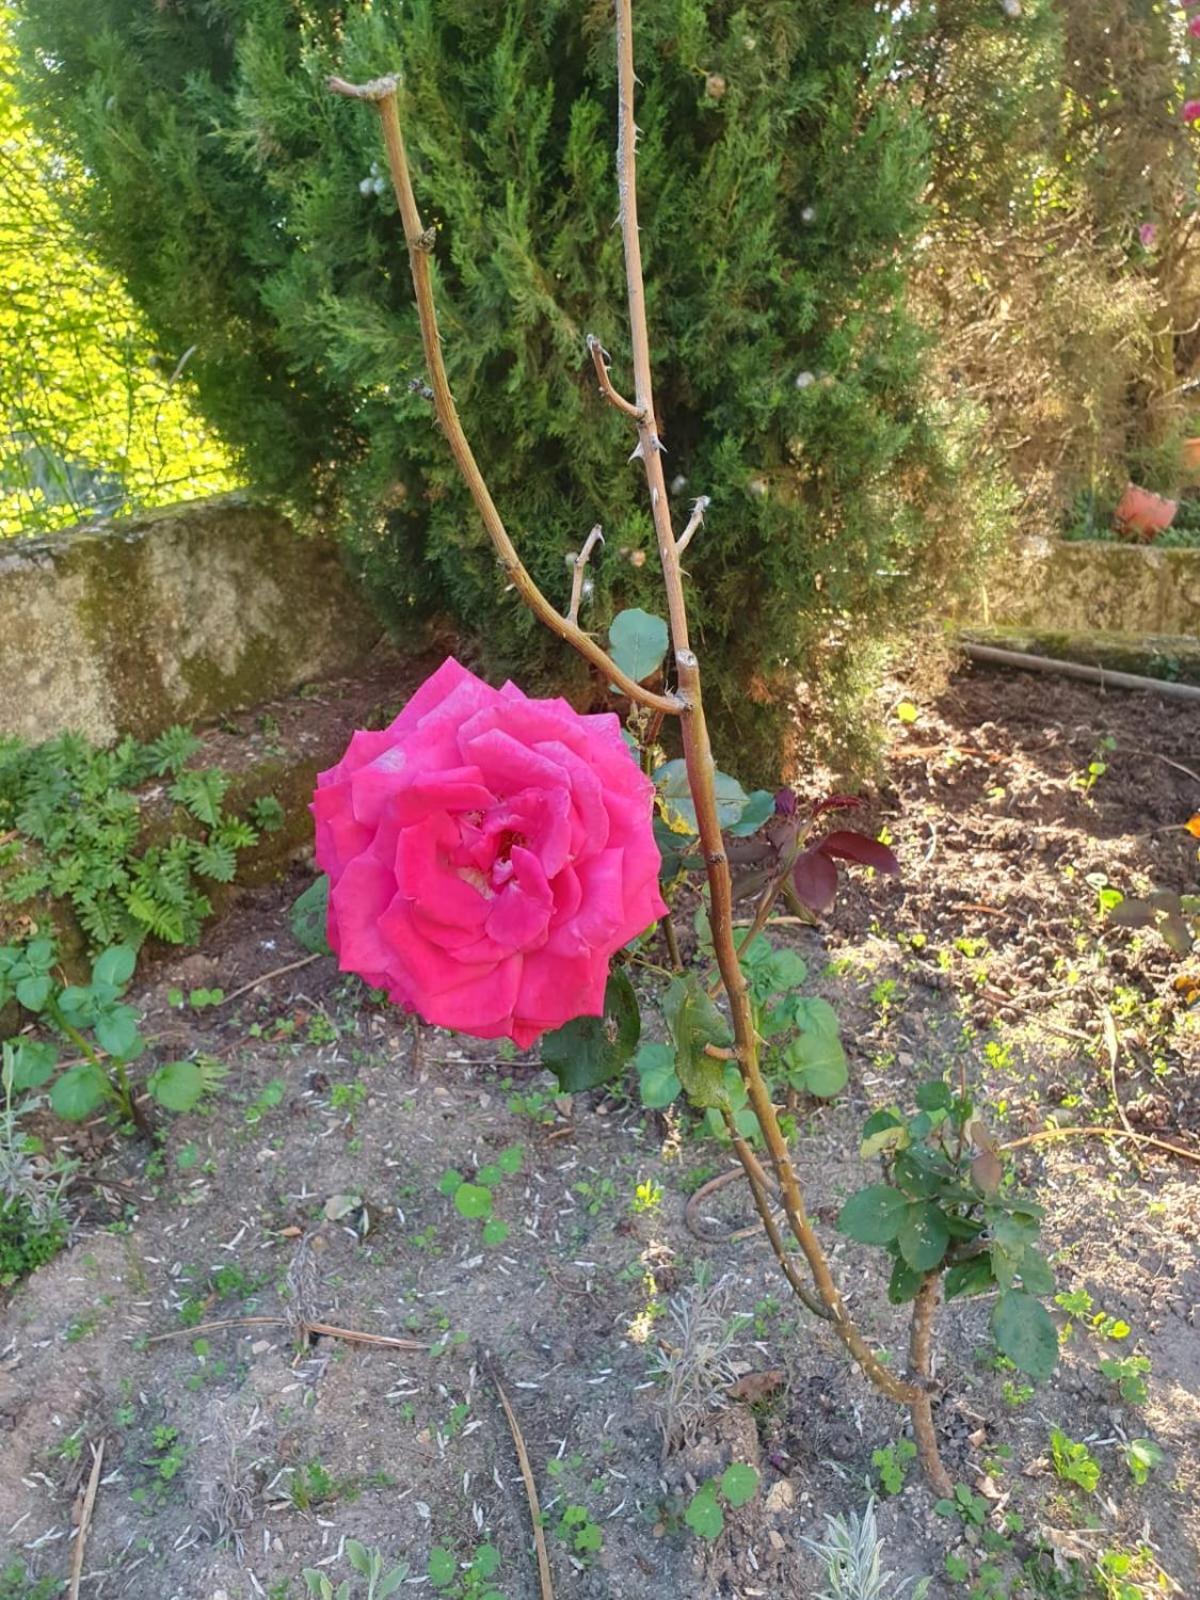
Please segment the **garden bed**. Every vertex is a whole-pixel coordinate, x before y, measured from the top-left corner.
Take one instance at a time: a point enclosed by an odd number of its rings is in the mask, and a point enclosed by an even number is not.
[[[60,1139],[85,1161],[74,1245],[12,1294],[0,1330],[0,1550],[40,1574],[67,1575],[72,1511],[97,1441],[106,1444],[81,1593],[142,1600],[301,1600],[303,1565],[347,1577],[342,1542],[356,1537],[425,1576],[434,1545],[464,1560],[487,1538],[501,1555],[495,1586],[511,1600],[538,1595],[525,1496],[496,1381],[514,1406],[540,1489],[559,1599],[815,1595],[822,1572],[802,1538],[821,1534],[824,1515],[861,1509],[880,1476],[871,1454],[902,1437],[906,1419],[866,1385],[822,1326],[794,1313],[761,1235],[734,1244],[698,1238],[748,1220],[737,1185],[687,1215],[695,1188],[728,1164],[716,1144],[617,1093],[561,1098],[534,1060],[409,1024],[293,944],[286,913],[304,878],[247,892],[204,943],[153,968],[142,994],[149,1032],[174,1054],[203,1050],[229,1070],[212,1110],[175,1119],[156,1155],[93,1124]],[[1102,886],[1194,888],[1196,846],[1180,826],[1200,805],[1200,709],[1013,674],[966,671],[897,731],[869,819],[896,842],[903,880],[853,883],[824,930],[780,927],[844,1022],[852,1086],[838,1101],[804,1108],[796,1151],[852,1305],[873,1338],[898,1353],[905,1318],[886,1304],[879,1255],[841,1241],[830,1226],[841,1199],[871,1176],[854,1151],[863,1116],[934,1073],[962,1071],[1007,1138],[1057,1122],[1114,1124],[1114,1088],[1132,1127],[1198,1148],[1200,1020],[1172,985],[1180,966],[1147,936],[1105,927],[1097,906]],[[915,1475],[879,1508],[889,1567],[932,1578],[932,1600],[970,1593],[946,1568],[979,1570],[984,1540],[1003,1536],[996,1596],[1099,1594],[1052,1584],[1051,1559],[1149,1547],[1186,1596],[1200,1592],[1196,1505],[1200,1484],[1200,1180],[1192,1162],[1084,1137],[1025,1147],[1018,1168],[1043,1204],[1060,1292],[1076,1296],[1056,1377],[1035,1391],[982,1356],[988,1302],[959,1299],[943,1312],[938,1423],[966,1516],[941,1516]],[[685,1445],[662,1457],[656,1356],[688,1343],[669,1306],[678,1297],[720,1322],[748,1314],[729,1354],[740,1374],[763,1374],[759,1399],[701,1412]],[[760,1471],[761,1488],[708,1543],[680,1517],[697,1484],[736,1459]],[[492,1198],[509,1237],[494,1245],[438,1186],[446,1168],[469,1174],[517,1149]],[[1093,1494],[1055,1474],[1050,1429],[1085,1443],[1102,1474]],[[297,1349],[286,1324],[318,1322],[435,1345],[435,1350],[387,1350],[311,1332]],[[1125,1400],[1097,1363],[1138,1354],[1150,1361],[1145,1402]],[[1123,1440],[1154,1440],[1165,1458],[1140,1488],[1125,1468]],[[191,990],[235,990],[264,979],[237,998],[192,1008]],[[202,1330],[197,1323],[256,1316],[279,1322]],[[1104,1048],[1106,1008],[1117,1034],[1115,1068]],[[1038,1559],[1041,1588],[1017,1574]]]

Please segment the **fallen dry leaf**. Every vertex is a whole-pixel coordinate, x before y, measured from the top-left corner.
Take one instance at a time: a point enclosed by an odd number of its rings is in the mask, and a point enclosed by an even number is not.
[[[748,1372],[726,1390],[729,1398],[751,1404],[761,1401],[783,1385],[785,1381],[785,1372],[781,1369],[771,1369],[760,1372]]]

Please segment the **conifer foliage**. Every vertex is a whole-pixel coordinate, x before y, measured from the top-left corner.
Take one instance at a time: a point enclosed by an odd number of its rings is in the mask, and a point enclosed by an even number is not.
[[[325,91],[331,69],[359,79],[401,71],[417,192],[433,226],[447,361],[460,412],[504,515],[537,582],[568,602],[567,558],[598,519],[606,531],[582,620],[599,632],[620,608],[654,603],[652,531],[621,420],[600,399],[583,341],[590,330],[611,350],[618,382],[628,372],[624,291],[612,156],[616,71],[604,0],[391,0],[330,5],[279,0],[27,0],[20,32],[26,92],[36,114],[96,176],[81,221],[171,348],[196,345],[191,367],[205,409],[257,484],[342,527],[399,619],[448,615],[484,641],[490,670],[509,669],[531,688],[582,670],[495,580],[494,560],[431,418],[401,232],[372,122]],[[937,598],[980,539],[987,511],[961,508],[973,474],[966,421],[933,402],[923,379],[927,343],[905,307],[905,288],[927,174],[927,133],[897,65],[899,22],[859,0],[638,0],[642,230],[662,424],[674,494],[713,499],[688,558],[718,721],[723,693],[744,769],[764,778],[783,759],[796,682],[822,683],[835,706],[887,640]]]

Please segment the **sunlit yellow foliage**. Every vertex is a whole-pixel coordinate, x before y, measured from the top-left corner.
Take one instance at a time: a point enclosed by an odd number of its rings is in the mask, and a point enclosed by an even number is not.
[[[157,354],[137,310],[116,278],[86,253],[64,220],[60,202],[86,179],[32,133],[17,103],[11,78],[10,7],[0,3],[0,537],[61,527],[92,515],[152,506],[234,487],[226,452],[195,411],[186,376],[186,353]]]

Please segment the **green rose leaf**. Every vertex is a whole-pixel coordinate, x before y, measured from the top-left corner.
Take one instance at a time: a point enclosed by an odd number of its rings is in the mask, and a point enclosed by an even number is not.
[[[205,1085],[202,1070],[194,1061],[176,1060],[166,1063],[151,1074],[147,1082],[147,1087],[156,1100],[167,1109],[179,1113],[190,1111],[201,1100]]]
[[[747,837],[753,834],[775,814],[775,798],[773,792],[762,790],[751,792],[737,821],[729,825],[727,832],[736,837]]]
[[[759,1473],[751,1466],[745,1463],[735,1462],[726,1468],[720,1479],[720,1490],[728,1504],[735,1509],[747,1503],[755,1495],[759,1482]]]
[[[887,1291],[889,1303],[897,1305],[904,1304],[913,1300],[919,1291],[925,1274],[914,1269],[897,1253],[894,1258],[893,1267]]]
[[[994,1287],[995,1281],[989,1256],[986,1252],[973,1257],[966,1261],[954,1264],[947,1270],[944,1280],[944,1293],[947,1301],[960,1296],[978,1294]]]
[[[580,1017],[543,1036],[541,1049],[543,1065],[555,1074],[564,1093],[574,1093],[597,1086],[618,1075],[636,1050],[640,1036],[641,1024],[636,994],[627,976],[617,967],[609,975],[604,1001],[604,1014],[599,1017]]]
[[[864,1126],[860,1152],[863,1159],[869,1159],[885,1150],[902,1149],[911,1142],[905,1120],[896,1112],[889,1110],[881,1110],[872,1114]]]
[[[999,1296],[992,1314],[992,1330],[997,1346],[1020,1370],[1039,1380],[1048,1378],[1053,1372],[1059,1353],[1058,1335],[1053,1322],[1043,1305],[1029,1293],[1009,1289]]]
[[[949,1109],[953,1102],[953,1096],[947,1084],[941,1080],[931,1080],[919,1085],[916,1091],[916,1102],[920,1109],[929,1112]]]
[[[895,1240],[910,1205],[905,1195],[889,1185],[881,1184],[867,1187],[852,1195],[842,1207],[837,1220],[838,1230],[860,1243],[885,1246]]]
[[[678,815],[694,833],[698,829],[697,818],[688,783],[685,761],[676,759],[663,764],[654,775],[659,792],[669,811]],[[717,805],[718,820],[723,830],[732,830],[742,817],[750,800],[739,782],[727,774],[717,771],[714,775],[714,788]]]
[[[723,1109],[729,1105],[723,1060],[705,1054],[707,1044],[726,1048],[732,1036],[729,1025],[705,992],[693,972],[671,981],[662,1000],[662,1011],[675,1046],[675,1071],[692,1104],[699,1109]]]
[[[639,608],[631,608],[616,614],[609,628],[609,640],[612,657],[617,666],[631,678],[640,682],[655,672],[660,666],[669,644],[669,629],[664,620]]]
[[[950,1234],[944,1213],[932,1201],[922,1200],[911,1203],[902,1219],[896,1236],[902,1257],[911,1268],[922,1272],[930,1271],[940,1263],[949,1244]]]
[[[297,942],[305,949],[316,954],[332,954],[327,937],[327,924],[330,883],[327,875],[321,875],[293,903],[290,915],[291,930]]]
[[[1021,1258],[1020,1273],[1023,1288],[1033,1295],[1048,1295],[1054,1293],[1055,1281],[1053,1271],[1045,1256],[1038,1250],[1027,1246]]]
[[[107,1081],[102,1070],[91,1062],[84,1062],[71,1067],[54,1083],[49,1096],[51,1107],[56,1114],[70,1121],[81,1121],[100,1105],[109,1093]]]

